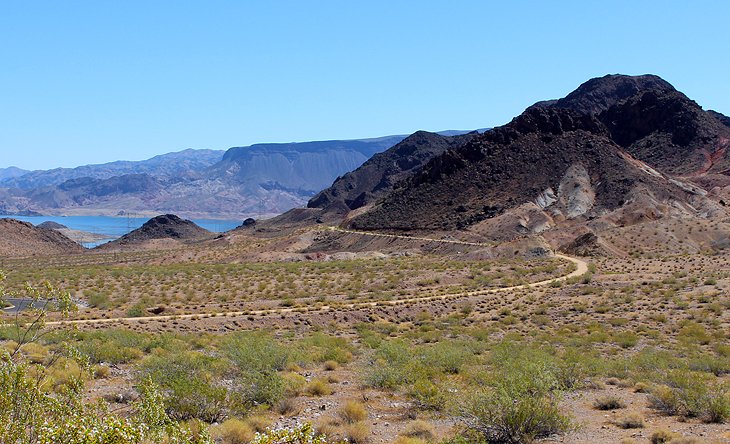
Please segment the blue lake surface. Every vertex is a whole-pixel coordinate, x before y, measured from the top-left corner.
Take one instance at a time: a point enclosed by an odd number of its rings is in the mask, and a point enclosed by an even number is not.
[[[87,247],[92,247],[120,237],[129,232],[142,226],[150,218],[143,218],[99,216],[10,216],[0,215],[0,218],[11,218],[31,223],[35,225],[48,221],[57,222],[71,229],[104,235],[110,237],[103,242],[83,244]],[[243,220],[192,219],[196,224],[212,232],[223,232],[235,228],[241,224]]]

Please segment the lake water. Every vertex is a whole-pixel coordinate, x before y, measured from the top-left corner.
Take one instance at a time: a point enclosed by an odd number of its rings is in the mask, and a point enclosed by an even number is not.
[[[56,222],[72,229],[109,236],[107,240],[95,243],[85,243],[84,246],[91,247],[104,243],[122,236],[127,233],[142,226],[150,218],[137,218],[98,216],[10,216],[0,215],[0,218],[11,218],[31,223],[35,225],[48,221]],[[241,224],[243,220],[191,219],[199,226],[213,232],[223,232],[235,228]]]

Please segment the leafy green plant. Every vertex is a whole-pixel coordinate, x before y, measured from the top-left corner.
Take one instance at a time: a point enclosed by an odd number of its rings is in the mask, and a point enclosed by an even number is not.
[[[346,444],[342,441],[329,441],[325,435],[317,435],[314,430],[311,424],[303,424],[289,429],[279,429],[270,431],[256,435],[251,444]]]
[[[213,422],[222,418],[229,402],[227,389],[217,384],[220,377],[227,369],[227,365],[223,360],[192,351],[165,353],[148,357],[142,364],[142,378],[149,378],[160,386],[165,402],[169,406],[168,411],[173,418],[181,420],[196,418],[208,422]]]

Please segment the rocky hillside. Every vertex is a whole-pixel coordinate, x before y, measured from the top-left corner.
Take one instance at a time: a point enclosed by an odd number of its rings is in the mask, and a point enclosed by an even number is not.
[[[504,238],[539,232],[578,221],[591,225],[616,225],[680,214],[707,217],[725,213],[723,205],[711,196],[718,192],[711,183],[719,183],[730,174],[730,159],[726,149],[730,132],[717,113],[707,112],[659,77],[614,75],[588,81],[563,99],[537,103],[503,127],[470,138],[436,156],[397,183],[372,206],[351,213],[347,223],[353,228],[414,230],[473,229],[489,237]],[[342,187],[337,183],[320,196],[342,195]]]
[[[0,218],[0,257],[21,257],[80,253],[86,250],[82,246],[55,230],[44,229],[36,227],[29,223],[19,221],[14,219]]]
[[[110,249],[129,246],[138,246],[144,244],[148,244],[154,241],[175,241],[184,243],[186,242],[204,239],[211,236],[211,232],[208,231],[189,220],[185,220],[173,214],[165,214],[153,218],[144,223],[142,226],[111,242],[104,244],[96,248],[105,249]]]
[[[390,192],[396,183],[412,174],[433,158],[451,148],[461,145],[476,135],[476,132],[457,136],[446,136],[422,131],[418,131],[385,152],[377,154],[371,158],[359,168],[336,179],[332,186],[320,192],[308,202],[308,208],[322,208],[331,213],[343,214],[369,204]]]

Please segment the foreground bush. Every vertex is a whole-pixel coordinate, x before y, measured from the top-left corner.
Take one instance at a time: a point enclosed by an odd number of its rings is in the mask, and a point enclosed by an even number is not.
[[[649,398],[650,404],[653,408],[667,414],[688,417],[696,417],[706,422],[713,423],[722,423],[730,419],[730,387],[725,383],[711,382],[701,374],[680,370],[675,370],[667,373],[662,384],[653,387]]]
[[[495,349],[489,357],[494,369],[487,380],[488,387],[483,389],[468,388],[463,397],[453,400],[455,414],[471,431],[476,432],[487,442],[518,444],[566,432],[572,427],[569,418],[561,414],[558,407],[559,393],[564,388],[563,367],[546,350],[504,343]]]
[[[176,353],[164,353],[156,356],[152,356],[143,362],[142,369],[142,377],[149,378],[160,386],[169,412],[174,419],[183,420],[196,418],[211,423],[222,419],[228,406],[228,390],[217,384],[228,365],[225,361],[193,351],[184,351]]]
[[[503,389],[498,389],[494,391],[483,391],[471,395],[460,409],[460,417],[463,423],[470,429],[479,432],[488,443],[502,443],[519,444],[565,432],[570,429],[570,422],[568,418],[560,413],[556,399],[548,395],[537,395],[533,396],[526,394],[516,397],[511,395]]]
[[[338,441],[328,441],[325,435],[316,435],[313,427],[309,424],[305,424],[291,429],[280,429],[261,434],[257,434],[251,444],[345,444],[344,442]]]

